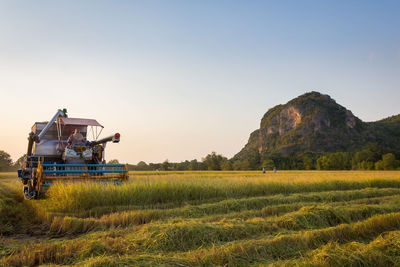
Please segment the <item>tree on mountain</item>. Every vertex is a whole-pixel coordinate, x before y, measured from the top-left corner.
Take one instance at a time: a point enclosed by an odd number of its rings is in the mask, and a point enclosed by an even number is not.
[[[113,159],[109,161],[108,160],[108,164],[119,164],[119,161],[117,159]]]
[[[255,153],[254,155],[249,158],[249,169],[253,170],[257,170],[262,168],[261,165],[262,161],[261,163],[261,155],[259,153]]]

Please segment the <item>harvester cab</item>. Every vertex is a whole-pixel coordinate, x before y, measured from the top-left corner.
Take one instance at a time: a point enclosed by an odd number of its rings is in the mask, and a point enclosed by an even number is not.
[[[107,142],[119,143],[120,137],[120,133],[102,139],[98,139],[103,129],[102,125],[93,119],[68,118],[66,109],[58,110],[49,122],[36,122],[33,126],[28,138],[28,146],[25,163],[23,169],[18,170],[18,176],[21,180],[23,184],[23,191],[25,199],[34,199],[45,193],[50,185],[56,181],[94,181],[98,182],[102,181],[111,182],[118,184],[122,183],[128,179],[128,173],[126,165],[120,164],[106,164],[105,159],[105,149]]]

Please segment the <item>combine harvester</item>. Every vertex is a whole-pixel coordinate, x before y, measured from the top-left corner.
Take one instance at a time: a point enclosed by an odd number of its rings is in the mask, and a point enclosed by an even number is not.
[[[120,164],[105,164],[105,149],[107,142],[119,143],[120,137],[120,133],[98,140],[98,138],[101,133],[103,126],[93,119],[68,118],[66,109],[58,111],[49,122],[37,122],[32,126],[32,130],[28,138],[28,146],[26,158],[25,168],[18,170],[18,176],[21,180],[23,184],[23,194],[26,199],[34,199],[45,193],[50,185],[56,181],[111,181],[116,184],[122,183],[128,179],[128,171],[126,165]],[[90,132],[94,141],[88,141],[87,139]]]

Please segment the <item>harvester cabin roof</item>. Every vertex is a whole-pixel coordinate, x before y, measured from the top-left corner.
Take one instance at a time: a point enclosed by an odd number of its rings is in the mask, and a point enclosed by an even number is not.
[[[58,140],[60,139],[66,141],[71,134],[77,128],[81,134],[87,139],[88,126],[96,126],[104,128],[100,123],[93,119],[73,118],[66,118],[61,116],[57,118],[57,122],[53,123],[41,139],[46,140]],[[32,132],[38,135],[44,129],[48,122],[36,122],[32,127]],[[101,131],[99,133],[91,127],[91,131],[93,135],[93,139],[96,140]],[[35,151],[35,147],[39,145],[35,143],[34,146],[33,151]],[[57,124],[62,127],[59,129],[57,128]]]
[[[98,126],[104,128],[102,125],[95,120],[93,119],[74,118],[70,118],[60,117],[60,122],[65,125],[70,125],[89,126]]]

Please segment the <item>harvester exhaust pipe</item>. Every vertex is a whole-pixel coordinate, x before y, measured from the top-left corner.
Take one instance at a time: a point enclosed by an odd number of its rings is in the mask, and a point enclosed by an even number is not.
[[[91,146],[96,146],[94,145],[102,144],[112,141],[114,143],[118,143],[120,140],[120,135],[119,133],[115,133],[115,134],[101,139],[96,141],[91,142]]]

